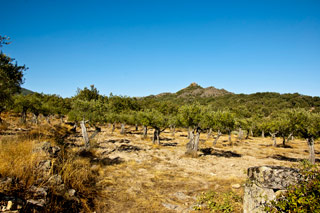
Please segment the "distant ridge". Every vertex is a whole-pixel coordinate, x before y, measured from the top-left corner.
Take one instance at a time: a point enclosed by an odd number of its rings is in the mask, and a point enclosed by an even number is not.
[[[178,98],[184,98],[189,96],[206,97],[215,97],[222,96],[228,94],[232,94],[232,93],[224,89],[218,89],[212,86],[210,87],[204,88],[194,82],[195,83],[192,83],[187,87],[177,92]]]
[[[154,96],[157,97],[165,97],[167,96],[179,98],[197,97],[206,98],[213,97],[217,97],[229,94],[234,94],[224,89],[218,89],[212,86],[210,87],[204,88],[202,87],[198,84],[194,82],[187,86],[187,87],[180,90],[175,93],[161,93],[157,95]]]
[[[21,88],[20,94],[24,95],[33,94],[34,92],[30,90],[23,88]]]

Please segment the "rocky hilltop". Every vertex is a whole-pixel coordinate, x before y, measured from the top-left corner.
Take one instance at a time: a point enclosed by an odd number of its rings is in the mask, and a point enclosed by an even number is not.
[[[207,98],[208,97],[215,97],[222,96],[228,94],[232,94],[232,93],[224,89],[218,89],[212,86],[210,87],[204,88],[202,87],[198,84],[194,82],[187,87],[182,89],[175,93],[163,93],[156,95],[156,97],[171,96],[177,97],[178,98],[197,97]]]

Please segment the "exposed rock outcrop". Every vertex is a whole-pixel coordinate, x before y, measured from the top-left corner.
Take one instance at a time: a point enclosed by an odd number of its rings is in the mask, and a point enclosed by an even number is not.
[[[248,180],[245,187],[244,198],[244,206],[243,204],[244,213],[257,213],[264,212],[264,206],[268,201],[273,200],[280,194],[284,192],[289,185],[296,184],[301,180],[302,176],[300,175],[298,170],[290,168],[278,166],[264,166],[260,167],[254,167],[248,168]]]

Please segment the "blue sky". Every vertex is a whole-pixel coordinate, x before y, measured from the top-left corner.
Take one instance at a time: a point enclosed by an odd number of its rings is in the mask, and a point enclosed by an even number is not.
[[[54,0],[0,0],[0,35],[10,36],[13,43],[2,48],[4,52],[13,57],[21,64],[25,64],[30,68],[26,73],[24,87],[36,91],[68,97],[75,95],[77,89],[94,84],[103,95],[111,92],[118,95],[143,96],[165,92],[175,92],[195,81],[203,87],[213,86],[237,93],[249,93],[269,91],[284,93],[298,93],[320,97],[320,1],[294,0],[213,1],[189,0],[122,0],[104,1],[92,0],[88,1]]]

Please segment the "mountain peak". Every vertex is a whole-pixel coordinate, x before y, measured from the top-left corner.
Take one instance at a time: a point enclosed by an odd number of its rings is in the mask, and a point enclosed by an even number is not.
[[[188,86],[191,87],[197,87],[201,85],[199,85],[195,82],[192,83]]]

